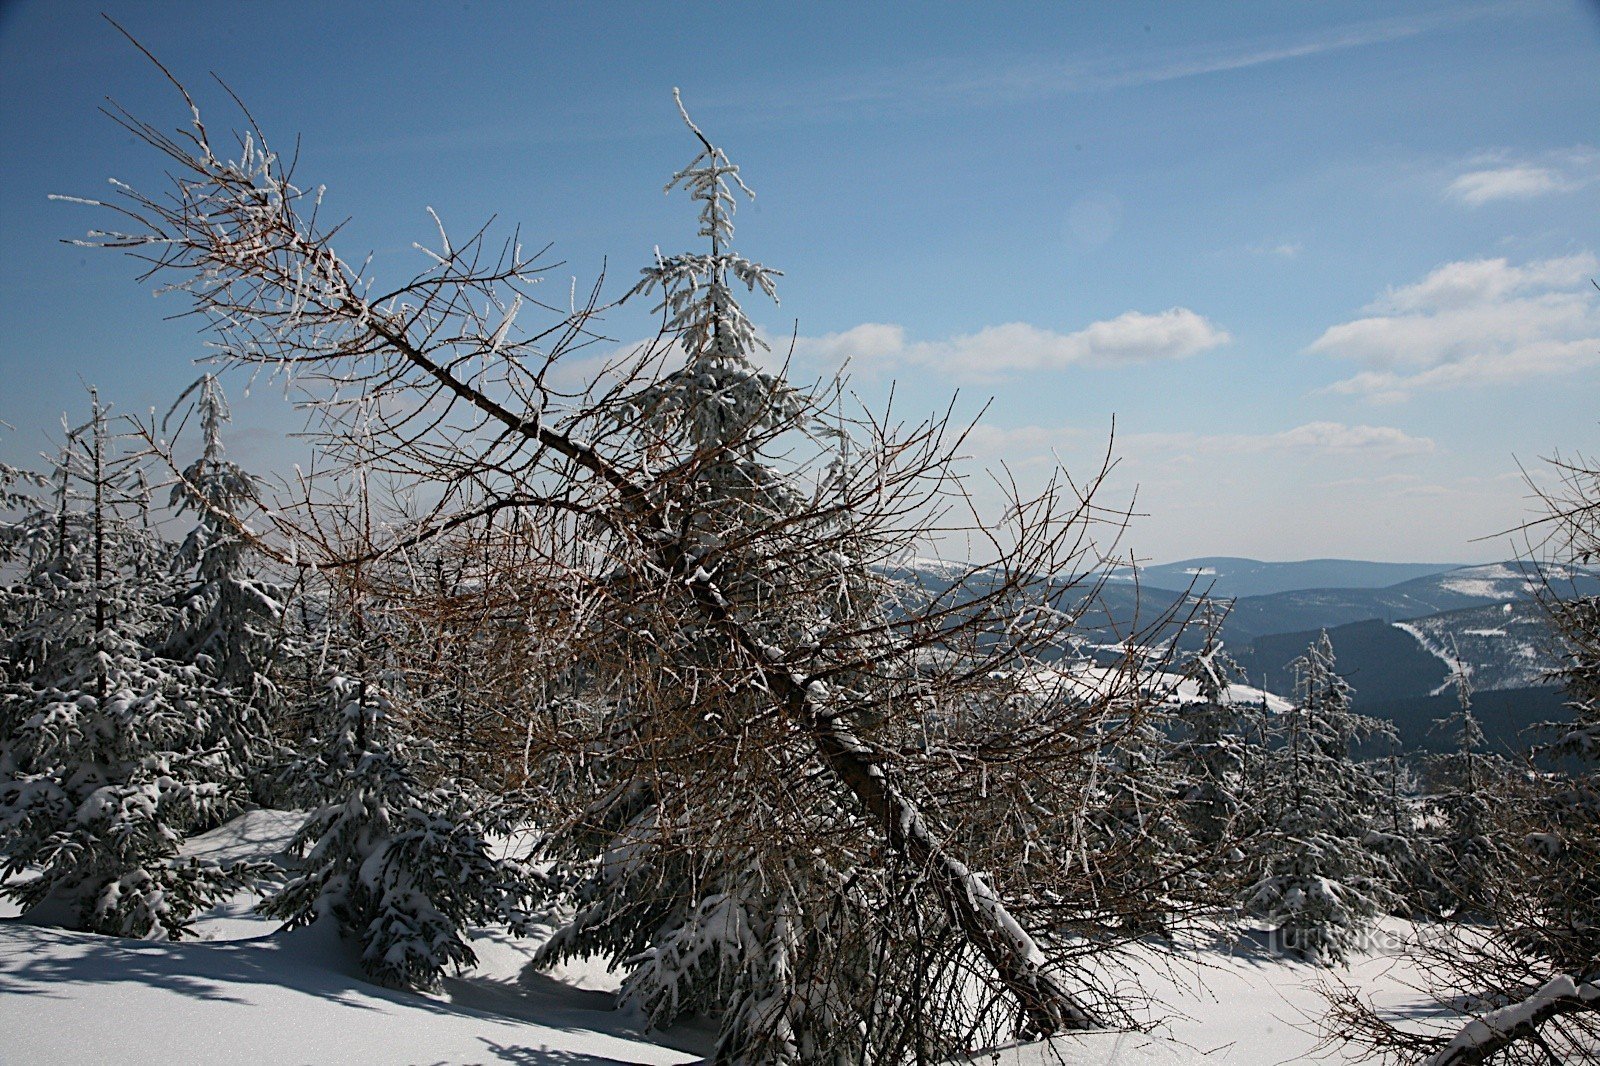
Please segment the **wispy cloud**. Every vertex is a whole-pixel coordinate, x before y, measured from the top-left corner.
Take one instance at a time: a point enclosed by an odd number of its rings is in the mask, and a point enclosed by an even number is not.
[[[1134,463],[1220,457],[1299,455],[1358,456],[1381,460],[1430,455],[1438,449],[1435,441],[1429,437],[1413,435],[1398,427],[1316,420],[1279,431],[1255,433],[1142,432],[1115,435],[1114,453]],[[1051,458],[1058,448],[1080,448],[1087,442],[1102,446],[1103,439],[1082,427],[1028,425],[1003,428],[980,422],[966,440],[973,455],[987,460],[1001,459],[1020,467]],[[1415,474],[1394,474],[1383,477],[1369,476],[1369,480],[1385,483],[1415,478]]]
[[[1445,189],[1446,196],[1466,205],[1475,207],[1501,200],[1526,200],[1557,193],[1572,192],[1600,180],[1600,150],[1586,146],[1547,153],[1535,158],[1519,158],[1504,154],[1477,157],[1466,165],[1471,168],[1456,176]]]
[[[1362,364],[1366,369],[1328,388],[1330,392],[1361,395],[1380,401],[1401,401],[1416,391],[1474,385],[1567,373],[1600,364],[1600,301],[1589,282],[1600,270],[1600,261],[1588,253],[1513,265],[1503,258],[1460,261],[1445,264],[1414,284],[1392,289],[1364,309],[1367,315],[1329,328],[1308,348],[1311,352]]]
[[[1297,258],[1303,249],[1303,245],[1297,241],[1281,241],[1279,242],[1264,242],[1260,244],[1250,246],[1248,250],[1251,254],[1286,259]]]
[[[1102,368],[1184,359],[1231,341],[1230,334],[1191,309],[1176,307],[1159,313],[1129,312],[1070,333],[1062,333],[1019,322],[987,327],[974,333],[932,341],[911,341],[900,324],[866,323],[845,331],[812,338],[800,338],[796,345],[797,353],[829,365],[849,360],[860,368],[924,366],[967,380],[991,380],[1018,372],[1059,369],[1071,366]]]
[[[1153,48],[1108,53],[1102,45],[1053,55],[951,57],[879,67],[797,86],[752,86],[707,105],[727,112],[757,110],[766,125],[779,118],[812,120],[852,115],[919,114],[928,110],[971,109],[1013,105],[1071,95],[1114,91],[1215,75],[1397,42],[1501,12],[1505,4],[1465,5],[1433,13],[1369,20],[1291,35],[1281,34],[1198,46]]]
[[[1119,438],[1119,444],[1130,455],[1218,455],[1275,454],[1287,451],[1305,454],[1360,454],[1384,459],[1430,454],[1437,449],[1432,438],[1415,436],[1397,427],[1322,421],[1314,421],[1273,433],[1249,434],[1146,433]]]

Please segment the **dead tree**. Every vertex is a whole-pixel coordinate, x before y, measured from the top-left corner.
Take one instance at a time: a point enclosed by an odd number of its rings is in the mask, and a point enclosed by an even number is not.
[[[626,797],[647,796],[651,860],[694,879],[739,859],[761,890],[762,979],[725,989],[758,1038],[810,1062],[795,1027],[850,1011],[860,1061],[928,1060],[1002,1029],[1046,1035],[1118,1022],[1119,1004],[1099,990],[1094,965],[1111,942],[1106,915],[1136,904],[1094,896],[1068,787],[1100,746],[1143,713],[1145,664],[1131,632],[1120,660],[1074,671],[1053,666],[1099,586],[1101,534],[1118,532],[1120,515],[1094,502],[1109,461],[1083,485],[1063,477],[1032,498],[1013,491],[1002,522],[978,515],[959,466],[964,430],[946,415],[907,425],[852,409],[839,381],[796,391],[779,375],[749,372],[727,348],[730,313],[711,293],[699,335],[680,327],[612,361],[590,385],[562,392],[559,361],[601,343],[599,286],[565,306],[539,297],[548,263],[512,238],[452,241],[441,223],[421,274],[388,290],[334,250],[319,191],[306,192],[253,123],[220,152],[186,91],[193,121],[172,134],[114,108],[111,116],[175,167],[168,190],[90,202],[121,217],[82,243],[124,250],[147,264],[141,276],[187,296],[224,364],[283,374],[314,399],[315,441],[331,474],[384,478],[415,506],[395,510],[356,556],[326,550],[314,494],[277,510],[265,540],[280,559],[325,570],[407,560],[463,537],[485,546],[454,586],[473,607],[478,649],[524,739],[520,761],[559,832],[643,832]],[[756,415],[716,415],[720,386],[685,410],[661,407],[670,364],[720,350],[728,387],[769,391]],[[929,584],[900,564],[931,542],[963,539],[972,558]],[[706,497],[708,477],[731,466],[752,474],[736,505]],[[699,181],[722,185],[735,171],[705,138]],[[727,249],[714,241],[701,269],[726,269]],[[686,433],[686,422],[722,417],[717,435]],[[852,952],[856,985],[838,984]]]

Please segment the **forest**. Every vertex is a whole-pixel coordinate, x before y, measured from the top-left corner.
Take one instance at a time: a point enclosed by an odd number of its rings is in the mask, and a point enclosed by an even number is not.
[[[539,239],[492,225],[458,236],[436,215],[412,278],[378,278],[340,239],[315,176],[301,177],[236,100],[227,133],[173,80],[189,120],[178,128],[115,110],[121,128],[169,168],[169,184],[74,201],[96,226],[79,244],[128,256],[136,282],[182,302],[211,351],[200,378],[165,411],[124,416],[94,388],[37,467],[0,467],[0,890],[26,923],[115,938],[178,942],[213,908],[246,893],[278,927],[334,929],[367,982],[430,995],[475,959],[479,929],[528,938],[537,969],[597,958],[620,978],[613,1002],[647,1034],[694,1022],[710,1063],[938,1063],[1031,1044],[1074,1063],[1079,1035],[1139,1030],[1149,1004],[1137,963],[1232,939],[1327,972],[1318,1039],[1363,1061],[1445,1065],[1595,1061],[1600,1042],[1600,598],[1542,584],[1536,601],[1558,645],[1562,720],[1528,732],[1517,753],[1486,744],[1467,677],[1458,675],[1434,752],[1382,745],[1394,723],[1359,713],[1326,631],[1298,652],[1276,702],[1249,684],[1224,639],[1230,602],[1201,590],[1103,624],[1129,514],[1097,492],[1115,457],[1027,492],[998,473],[1009,499],[996,514],[972,494],[967,425],[950,411],[919,420],[861,402],[843,377],[800,383],[745,306],[776,298],[780,272],[736,251],[734,221],[747,178],[679,103],[687,160],[666,187],[697,220],[697,246],[648,260],[631,279],[566,288]],[[230,457],[228,391],[249,381],[281,387],[304,417],[312,461],[290,472],[245,470]],[[1566,462],[1528,522],[1546,562],[1584,564],[1600,553],[1600,471]],[[1336,976],[1396,928],[1427,1012],[1397,1013]],[[283,857],[210,861],[186,843],[259,811],[297,812]],[[620,303],[650,306],[660,330],[650,343],[609,355],[604,315]]]

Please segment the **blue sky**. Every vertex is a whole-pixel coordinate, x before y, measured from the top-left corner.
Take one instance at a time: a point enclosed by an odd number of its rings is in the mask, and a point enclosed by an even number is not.
[[[0,455],[16,461],[40,450],[60,410],[82,408],[82,382],[95,382],[126,411],[165,405],[194,375],[201,342],[173,299],[153,300],[126,259],[59,244],[98,222],[89,209],[47,200],[48,193],[98,195],[109,175],[149,187],[159,164],[96,111],[105,97],[174,127],[186,116],[161,79],[97,14],[106,9],[188,82],[220,122],[227,102],[207,74],[222,75],[282,147],[301,137],[299,174],[352,219],[340,247],[392,279],[421,266],[410,244],[431,234],[428,205],[461,230],[495,215],[542,242],[584,283],[607,265],[617,295],[653,251],[692,245],[691,209],[660,186],[693,152],[670,99],[678,85],[697,120],[740,164],[760,199],[740,209],[738,243],[746,255],[782,269],[781,306],[750,309],[775,337],[798,331],[797,366],[818,373],[849,357],[857,391],[874,403],[895,382],[901,411],[933,410],[959,388],[965,412],[994,399],[972,446],[977,464],[1008,463],[1024,481],[1041,478],[1055,456],[1080,473],[1099,455],[1114,416],[1120,457],[1108,496],[1143,511],[1122,546],[1155,561],[1205,554],[1474,561],[1508,554],[1495,534],[1532,514],[1517,464],[1595,445],[1600,361],[1600,17],[1595,6],[1577,3],[908,5],[126,3],[11,2],[0,8],[0,413]],[[261,465],[284,461],[282,401],[258,395],[239,404],[235,451]],[[643,335],[625,312],[611,325],[620,341]]]

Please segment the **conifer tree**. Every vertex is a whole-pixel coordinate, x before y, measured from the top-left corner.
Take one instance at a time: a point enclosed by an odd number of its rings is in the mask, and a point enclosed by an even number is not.
[[[126,456],[117,454],[107,412],[95,395],[91,421],[70,433],[54,479],[55,497],[49,521],[55,536],[31,540],[22,579],[5,592],[10,673],[0,704],[0,877],[37,869],[38,877],[10,881],[1,889],[39,919],[115,935],[176,939],[184,934],[194,913],[235,889],[255,871],[243,864],[223,869],[178,856],[185,832],[214,822],[237,808],[242,771],[229,747],[215,743],[226,699],[195,666],[166,659],[151,649],[170,620],[167,551],[148,525],[142,470]]]
[[[1204,874],[1211,866],[1185,817],[1184,784],[1173,749],[1173,716],[1162,710],[1141,710],[1132,721],[1116,723],[1091,772],[1091,780],[1081,803],[1086,834],[1082,845],[1097,856],[1096,873],[1105,898],[1121,901],[1127,916],[1114,919],[1127,933],[1167,936],[1181,918],[1209,896]]]
[[[1438,861],[1436,874],[1444,905],[1456,918],[1481,919],[1492,913],[1497,881],[1508,872],[1510,855],[1502,839],[1493,805],[1511,800],[1513,793],[1505,786],[1511,770],[1503,758],[1484,752],[1485,735],[1472,709],[1469,686],[1464,672],[1457,675],[1458,709],[1452,715],[1439,719],[1435,725],[1449,730],[1456,750],[1429,758],[1427,765],[1433,803],[1442,822],[1433,836]]]
[[[722,1018],[718,1062],[810,1062],[826,1054],[847,1062],[868,1054],[851,1013],[873,985],[875,959],[867,944],[815,957],[825,923],[843,937],[874,924],[866,893],[838,891],[845,872],[790,850],[775,868],[760,846],[736,846],[712,857],[686,854],[672,843],[678,820],[696,815],[677,807],[668,777],[625,756],[614,768],[596,767],[614,776],[604,799],[553,845],[578,861],[574,891],[584,906],[540,953],[545,961],[600,952],[629,969],[621,1000],[661,1026],[687,1012],[716,1010]],[[753,360],[764,344],[738,301],[736,284],[774,299],[777,272],[745,258],[733,249],[734,188],[749,194],[736,166],[691,122],[679,101],[680,114],[702,149],[667,185],[668,192],[681,187],[699,204],[699,231],[708,251],[656,258],[629,295],[659,293],[667,332],[684,354],[685,364],[631,395],[618,417],[627,425],[643,426],[666,445],[660,462],[679,464],[671,498],[692,555],[718,558],[719,593],[748,613],[757,638],[774,647],[789,645],[824,623],[842,624],[871,599],[868,556],[773,560],[740,547],[789,521],[819,526],[806,510],[814,501],[798,483],[780,474],[770,454],[776,437],[829,435],[808,413],[813,401]],[[719,719],[737,720],[752,712],[747,698],[729,694],[706,702],[700,711],[712,727],[692,728],[670,742],[686,756],[720,730]],[[714,636],[694,625],[675,636],[680,663],[708,663],[723,651]],[[652,727],[634,716],[660,714],[656,705],[613,706],[612,730],[649,733]],[[847,816],[834,795],[813,794],[806,819],[818,827]],[[820,603],[811,592],[824,568],[835,576],[833,594]],[[771,816],[747,807],[735,784],[727,798],[758,824]],[[797,744],[778,757],[804,761],[805,749]]]
[[[227,457],[221,430],[232,417],[220,383],[214,375],[206,374],[180,396],[174,407],[195,392],[202,437],[202,453],[178,475],[169,503],[177,514],[193,513],[197,522],[179,547],[177,562],[194,572],[194,584],[183,593],[165,651],[172,658],[199,663],[211,677],[245,697],[268,695],[272,686],[267,674],[277,623],[284,609],[283,590],[254,571],[243,523],[261,503],[257,479]]]
[[[1258,844],[1259,877],[1248,891],[1247,908],[1271,925],[1286,947],[1313,962],[1342,962],[1363,927],[1397,902],[1389,886],[1393,874],[1387,861],[1368,846],[1372,812],[1380,808],[1382,790],[1370,771],[1352,759],[1351,743],[1378,730],[1376,722],[1353,713],[1350,706],[1351,687],[1338,673],[1331,643],[1325,631],[1295,663],[1295,702],[1284,716],[1282,746],[1275,752],[1270,777],[1278,801],[1269,808],[1268,825]]]
[[[261,503],[256,479],[227,456],[221,433],[232,415],[217,377],[206,373],[177,399],[174,410],[194,393],[201,431],[201,453],[177,475],[168,503],[177,515],[192,513],[197,521],[175,553],[174,565],[189,582],[178,594],[167,635],[159,650],[169,658],[195,665],[215,686],[223,698],[212,718],[210,743],[227,747],[234,761],[250,775],[252,791],[259,798],[270,793],[265,777],[279,761],[270,721],[280,702],[271,669],[284,609],[285,589],[258,573],[244,523]]]
[[[1237,836],[1239,815],[1244,806],[1246,751],[1250,731],[1246,720],[1253,710],[1234,701],[1228,689],[1244,675],[1241,666],[1226,652],[1221,639],[1222,616],[1209,601],[1199,621],[1203,644],[1179,666],[1179,675],[1196,686],[1197,700],[1182,699],[1174,713],[1178,734],[1172,754],[1182,783],[1182,798],[1198,846],[1211,849]]]
[[[1496,909],[1515,915],[1519,939],[1550,959],[1555,971],[1594,983],[1600,998],[1600,864],[1600,596],[1559,597],[1547,589],[1544,606],[1566,655],[1558,675],[1564,686],[1569,719],[1544,726],[1556,738],[1536,753],[1552,764],[1528,808],[1529,822],[1523,841],[1524,857],[1517,865],[1518,893]],[[1568,512],[1580,530],[1581,561],[1592,559],[1600,542],[1600,523],[1595,522],[1596,479],[1592,473],[1586,480],[1573,479],[1585,487],[1585,508]]]
[[[324,797],[289,846],[302,865],[284,887],[260,905],[261,912],[295,928],[326,915],[360,945],[362,967],[375,981],[396,988],[436,989],[447,969],[469,965],[477,959],[465,936],[469,925],[501,924],[526,932],[530,880],[514,863],[496,858],[486,837],[490,828],[507,828],[495,813],[469,809],[461,789],[425,786],[417,777],[389,720],[390,702],[378,686],[364,679],[336,674],[328,679],[319,746],[293,765],[291,772],[302,785]]]

